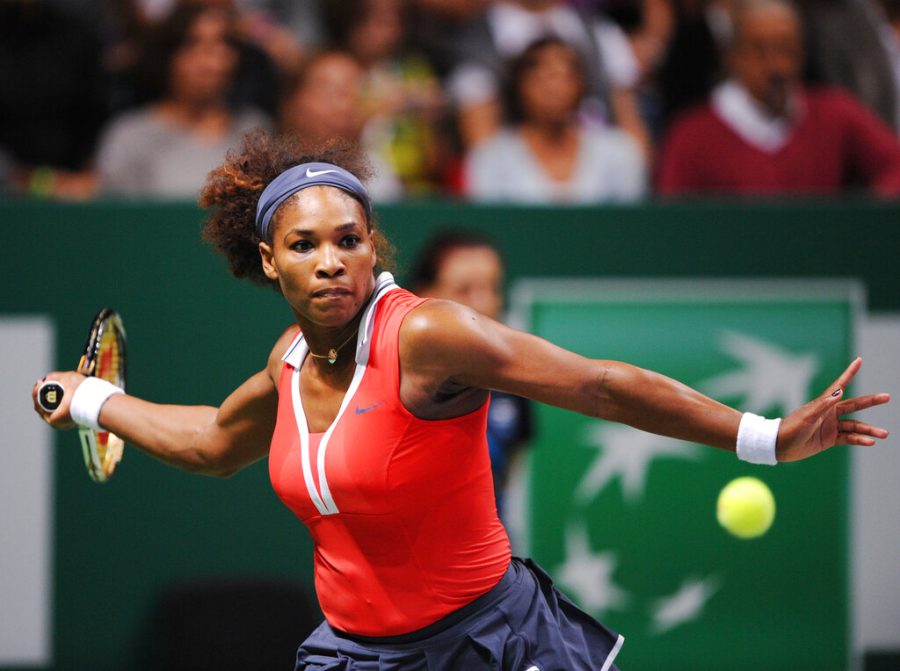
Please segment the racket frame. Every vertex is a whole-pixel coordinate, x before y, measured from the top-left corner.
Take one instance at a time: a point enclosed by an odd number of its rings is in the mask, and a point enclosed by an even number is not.
[[[126,386],[126,334],[121,317],[116,311],[109,308],[103,308],[98,312],[93,321],[84,348],[83,353],[76,370],[86,376],[96,376],[104,337],[109,334],[115,338],[118,349],[118,360],[114,377],[104,375],[101,377],[125,390]],[[123,455],[124,441],[113,433],[105,431],[96,431],[87,427],[80,427],[78,431],[85,465],[91,479],[99,483],[104,483],[112,476]]]

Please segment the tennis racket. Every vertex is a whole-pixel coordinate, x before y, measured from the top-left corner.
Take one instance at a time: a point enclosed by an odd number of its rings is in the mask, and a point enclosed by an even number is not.
[[[126,333],[120,315],[112,309],[104,308],[94,318],[84,347],[84,351],[76,370],[84,375],[101,378],[123,389],[126,387]],[[85,464],[89,475],[95,482],[105,482],[112,476],[123,454],[124,441],[113,433],[81,427],[79,433]],[[47,381],[40,386],[38,392],[38,402],[45,411],[51,412],[60,406],[64,392],[62,386],[53,381]]]

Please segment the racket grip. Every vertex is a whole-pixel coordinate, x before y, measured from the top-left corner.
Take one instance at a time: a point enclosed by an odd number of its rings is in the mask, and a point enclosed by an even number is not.
[[[55,381],[44,381],[38,389],[37,397],[38,403],[43,410],[49,413],[57,409],[61,403],[64,395],[64,390],[61,384]]]

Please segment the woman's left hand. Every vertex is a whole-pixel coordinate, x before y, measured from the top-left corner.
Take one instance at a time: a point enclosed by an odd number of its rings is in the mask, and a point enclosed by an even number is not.
[[[889,431],[852,419],[842,419],[842,416],[890,402],[890,394],[879,393],[848,399],[843,398],[844,391],[861,367],[862,359],[857,357],[821,396],[798,408],[783,419],[778,432],[776,454],[778,463],[801,460],[824,451],[836,445],[853,445],[870,446],[875,444],[875,439],[885,439]]]

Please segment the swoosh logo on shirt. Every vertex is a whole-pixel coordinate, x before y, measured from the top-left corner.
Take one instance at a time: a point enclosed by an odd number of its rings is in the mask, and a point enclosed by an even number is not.
[[[329,169],[313,171],[313,170],[307,167],[306,174],[306,178],[312,178],[329,173],[338,172],[335,170]]]
[[[380,402],[373,405],[364,408],[356,407],[355,412],[358,415],[360,415],[375,409],[384,404],[384,402]]]

